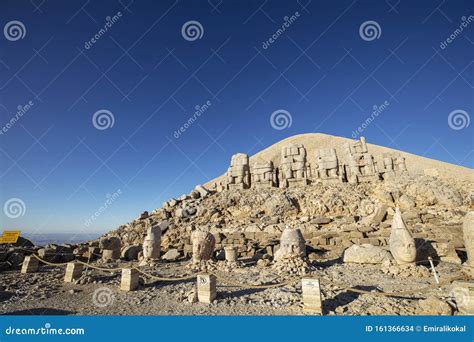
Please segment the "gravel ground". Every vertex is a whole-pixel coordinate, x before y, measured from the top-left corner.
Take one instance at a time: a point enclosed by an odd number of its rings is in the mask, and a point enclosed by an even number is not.
[[[171,282],[152,282],[145,278],[137,291],[127,292],[119,290],[120,272],[114,274],[90,269],[84,279],[87,284],[69,284],[63,282],[64,268],[41,265],[39,273],[22,274],[17,270],[0,273],[0,313],[10,315],[216,315],[302,315],[301,286],[299,282],[279,288],[265,289],[250,289],[231,285],[222,280],[218,280],[217,298],[211,305],[193,302],[188,299],[194,296],[195,280]],[[428,269],[423,266],[414,267],[406,271],[395,274],[382,270],[381,265],[363,265],[316,261],[312,263],[313,276],[321,278],[321,284],[324,315],[420,315],[418,301],[427,297],[427,293],[413,295],[408,298],[383,297],[349,292],[340,289],[339,285],[356,286],[361,289],[372,291],[401,291],[425,287],[432,284],[434,280]],[[246,284],[258,284],[287,279],[288,275],[277,275],[272,268],[241,264],[230,268],[223,261],[216,264],[218,272],[235,281]],[[191,272],[186,265],[188,261],[156,265],[150,272],[166,276],[182,275]],[[436,269],[442,280],[459,273],[460,266],[448,264],[439,264]],[[431,295],[446,296],[449,291],[448,287],[441,290],[430,290]],[[124,262],[117,264],[107,264],[108,267],[132,266]]]

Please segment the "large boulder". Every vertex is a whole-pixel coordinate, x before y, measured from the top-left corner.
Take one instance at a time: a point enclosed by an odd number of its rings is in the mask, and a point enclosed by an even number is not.
[[[138,245],[132,245],[122,248],[121,253],[121,258],[122,258],[129,261],[136,260],[138,260],[138,255],[142,250],[142,246]]]
[[[391,259],[391,256],[390,252],[380,247],[369,244],[365,244],[361,245],[354,245],[348,248],[344,252],[343,261],[346,263],[374,264],[380,264],[386,260]]]
[[[117,237],[102,237],[99,242],[99,246],[101,249],[110,250],[120,250],[121,248],[121,240]]]

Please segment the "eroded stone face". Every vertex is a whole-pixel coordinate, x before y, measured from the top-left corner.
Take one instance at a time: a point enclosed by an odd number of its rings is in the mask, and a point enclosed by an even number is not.
[[[280,240],[280,247],[275,254],[275,260],[279,260],[289,258],[295,258],[302,257],[306,256],[306,250],[305,241],[301,232],[299,229],[286,228],[282,233]]]
[[[468,260],[467,259],[467,264],[471,266],[474,266],[474,211],[470,211],[465,217],[463,223],[463,232],[464,242],[467,254]]]
[[[416,261],[416,252],[415,241],[411,234],[408,230],[402,218],[400,210],[397,207],[393,218],[390,239],[390,250],[393,257],[399,265],[413,263]]]
[[[161,230],[160,226],[152,226],[148,228],[147,235],[144,241],[143,246],[143,255],[145,260],[152,259],[159,259],[161,250]]]
[[[198,263],[202,261],[209,260],[211,259],[214,252],[215,244],[215,239],[213,235],[208,232],[198,231],[194,231],[192,234],[193,256],[192,254],[193,263]]]

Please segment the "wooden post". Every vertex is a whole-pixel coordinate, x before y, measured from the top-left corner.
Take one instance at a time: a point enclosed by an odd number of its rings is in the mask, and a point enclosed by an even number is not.
[[[38,259],[33,256],[26,256],[24,259],[21,270],[21,273],[32,273],[37,272],[39,267],[39,263]]]

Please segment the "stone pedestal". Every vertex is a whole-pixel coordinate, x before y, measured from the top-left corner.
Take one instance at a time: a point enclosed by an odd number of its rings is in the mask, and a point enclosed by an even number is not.
[[[102,252],[102,259],[106,261],[109,260],[116,260],[120,259],[120,249],[115,249],[111,250],[105,249]]]
[[[474,315],[474,281],[454,281],[451,287],[451,295],[454,296],[457,307],[460,315]]]
[[[303,310],[306,312],[318,315],[322,315],[322,305],[319,279],[315,278],[303,278],[302,281],[303,306]]]
[[[197,275],[197,285],[198,301],[202,303],[210,304],[216,297],[216,277],[213,275],[203,274]]]
[[[83,269],[83,265],[79,263],[73,262],[71,262],[67,264],[67,266],[64,281],[64,282],[68,283],[72,283],[75,280],[80,278],[82,274]]]
[[[224,248],[225,256],[225,260],[231,262],[236,262],[238,258],[238,253],[237,248],[232,246],[229,246]]]
[[[24,259],[21,270],[21,273],[32,273],[37,272],[39,267],[39,263],[38,259],[33,256],[26,256]]]
[[[138,288],[139,284],[139,273],[136,269],[124,268],[122,270],[121,280],[121,284],[120,289],[124,291],[132,291]]]

